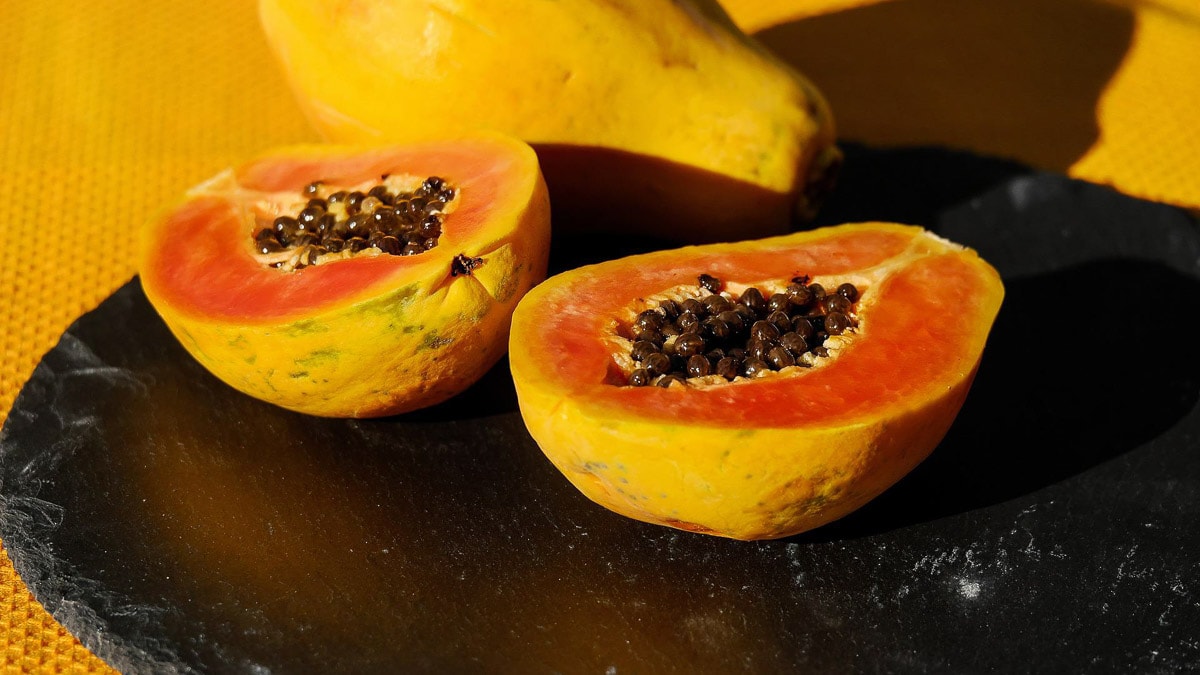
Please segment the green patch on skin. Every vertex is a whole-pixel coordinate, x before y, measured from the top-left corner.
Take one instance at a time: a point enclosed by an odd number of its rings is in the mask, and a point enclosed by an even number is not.
[[[486,303],[477,306],[471,316],[467,320],[471,323],[479,323],[488,315],[491,309],[492,305],[491,303]]]
[[[264,381],[267,386],[271,391],[276,392],[279,390],[273,385],[272,380],[275,370],[270,368],[265,375]]]
[[[177,334],[182,343],[184,342],[194,348],[197,346],[194,336],[185,328],[179,327]]]
[[[320,349],[314,351],[304,358],[296,359],[295,363],[300,366],[306,367],[310,367],[323,364],[332,361],[336,361],[340,356],[340,350],[329,348],[327,349]]]
[[[593,472],[597,470],[607,470],[608,466],[605,462],[600,462],[586,461],[583,466],[583,469],[586,471]]]
[[[453,339],[439,336],[437,330],[431,330],[424,334],[421,343],[418,347],[418,351],[429,349],[438,349],[453,342]]]
[[[294,323],[287,327],[285,334],[290,337],[295,337],[304,335],[324,333],[330,330],[328,325],[316,319],[305,319]]]
[[[245,335],[239,333],[234,339],[227,342],[227,346],[231,348],[242,348],[247,346],[248,342]]]
[[[409,307],[413,304],[420,289],[419,284],[412,283],[398,289],[382,297],[373,299],[360,306],[361,310],[365,313],[388,316],[399,324],[408,324],[405,320]]]
[[[249,365],[254,365],[257,360],[257,356],[258,355],[254,354],[244,359],[244,362]]]
[[[410,324],[403,327],[400,331],[404,334],[410,334],[424,330],[424,325],[414,325]]]
[[[308,377],[310,373],[307,371],[294,371],[288,373],[288,376],[293,379],[300,379]]]
[[[520,264],[515,267],[507,274],[502,277],[497,285],[494,296],[498,302],[504,303],[511,299],[516,292],[521,276],[521,272],[527,267],[523,264]]]
[[[803,510],[810,512],[821,510],[828,502],[830,500],[824,495],[818,494],[805,501],[803,506]]]

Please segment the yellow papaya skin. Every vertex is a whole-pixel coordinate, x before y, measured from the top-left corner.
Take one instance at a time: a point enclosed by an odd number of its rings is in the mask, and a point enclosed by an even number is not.
[[[536,256],[506,243],[482,255],[486,263],[469,278],[455,279],[448,272],[419,279],[374,298],[291,321],[238,324],[211,321],[166,309],[158,311],[181,343],[208,371],[243,393],[293,411],[324,417],[374,417],[407,412],[445,401],[473,384],[504,355],[510,316],[517,299],[545,274],[539,264],[524,266],[518,260],[535,260]]]
[[[445,401],[473,384],[505,354],[511,313],[520,297],[545,276],[549,241],[549,198],[532,149],[517,140],[488,137],[365,151],[344,147],[305,147],[276,151],[198,187],[187,200],[145,228],[140,276],[148,299],[186,350],[214,375],[241,392],[297,412],[325,417],[374,417],[411,411]],[[353,258],[286,272],[267,268],[251,258],[250,245],[255,227],[246,211],[268,191],[256,185],[280,174],[294,174],[288,185],[297,191],[308,182],[327,179],[326,168],[373,155],[355,179],[406,170],[414,158],[423,162],[422,173],[460,179],[462,207],[447,217],[438,247],[418,255]],[[459,254],[477,260],[467,275],[453,263]],[[265,295],[279,300],[274,304],[255,300]]]
[[[524,423],[549,460],[588,498],[623,516],[680,529],[743,540],[782,538],[826,524],[855,510],[888,488],[923,460],[944,437],[967,396],[1004,293],[997,272],[974,252],[909,226],[866,222],[735,244],[700,246],[641,255],[573,270],[552,277],[527,294],[514,313],[509,359]],[[627,387],[619,353],[631,343],[612,338],[642,310],[655,305],[645,299],[695,288],[699,272],[749,286],[807,273],[828,288],[849,280],[863,291],[857,307],[858,327],[819,365],[701,386]]]
[[[507,3],[465,0],[452,4],[419,0],[259,0],[261,22],[302,108],[318,130],[332,140],[354,142],[404,139],[462,129],[496,129],[522,138],[536,147],[553,196],[557,223],[591,229],[630,231],[689,241],[723,241],[782,233],[797,218],[810,217],[840,164],[831,112],[817,88],[741,32],[713,0],[585,0]]]

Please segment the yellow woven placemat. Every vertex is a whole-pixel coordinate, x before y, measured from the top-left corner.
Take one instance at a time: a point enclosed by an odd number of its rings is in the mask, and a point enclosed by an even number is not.
[[[188,186],[269,146],[315,138],[298,113],[258,32],[252,1],[214,0],[203,3],[44,0],[6,4],[0,20],[0,245],[7,254],[0,271],[0,340],[0,419],[39,360],[74,318],[95,306],[134,274],[135,229]],[[1002,3],[965,3],[960,0],[728,0],[732,15],[789,58],[800,62],[830,97],[843,137],[879,144],[937,143],[1005,156],[1112,185],[1134,195],[1195,207],[1200,206],[1200,77],[1200,7],[1192,0],[1116,4],[1092,0],[1012,0]],[[0,661],[5,672],[109,672],[107,668],[52,619],[18,579],[6,554],[0,556]]]
[[[950,0],[832,0],[804,3],[793,0],[724,0],[735,19],[815,80],[830,100],[841,137],[880,146],[926,144],[969,149],[1112,186],[1134,196],[1199,208],[1200,198],[1200,70],[1200,4],[1194,0],[1011,0],[997,3]]]
[[[134,274],[135,229],[191,185],[271,145],[316,139],[300,116],[259,33],[253,1],[174,2],[41,0],[6,3],[0,18],[0,120],[0,245],[8,254],[0,265],[0,330],[4,353],[0,365],[0,410],[5,415],[39,359],[77,316],[95,306]],[[100,672],[109,670],[50,618],[15,575],[6,551],[0,562],[0,661],[12,672]]]

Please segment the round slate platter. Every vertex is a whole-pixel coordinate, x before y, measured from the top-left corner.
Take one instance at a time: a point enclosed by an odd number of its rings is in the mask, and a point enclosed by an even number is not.
[[[879,499],[836,524],[786,540],[745,544],[623,520],[582,498],[546,461],[523,428],[505,362],[461,397],[427,411],[377,421],[336,421],[294,415],[236,394],[190,360],[149,307],[135,279],[71,327],[36,370],[8,417],[0,444],[0,535],[20,575],[51,614],[108,663],[125,672],[729,673],[734,672],[1170,672],[1200,668],[1200,332],[1200,225],[1182,211],[1005,162],[931,149],[881,151],[850,146],[843,182],[822,215],[823,222],[879,218],[919,223],[977,249],[1003,273],[1008,293],[972,393],[952,430],[930,459]],[[558,268],[656,245],[652,242],[559,237],[553,264]]]

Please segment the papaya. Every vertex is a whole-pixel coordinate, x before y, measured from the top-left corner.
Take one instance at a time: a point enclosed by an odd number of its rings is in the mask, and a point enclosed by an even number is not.
[[[495,129],[520,137],[536,147],[554,202],[556,225],[584,230],[630,232],[685,242],[724,241],[784,233],[794,221],[809,219],[832,186],[841,160],[829,105],[814,85],[738,29],[715,0],[567,0],[563,2],[462,0],[451,5],[423,0],[259,0],[261,24],[302,109],[318,131],[336,142],[369,142],[477,128]]]
[[[328,417],[373,417],[409,411],[447,400],[477,380],[505,354],[511,313],[519,299],[546,274],[550,230],[548,193],[534,151],[521,141],[488,133],[447,139],[377,147],[301,146],[277,149],[206,181],[144,228],[139,273],[147,298],[184,348],[214,375],[241,392],[297,412]]]
[[[751,241],[658,251],[572,269],[545,280],[523,298],[513,315],[509,360],[521,413],[528,431],[551,462],[588,498],[626,517],[685,530],[744,540],[786,537],[836,520],[874,498],[920,463],[943,438],[967,396],[1005,291],[997,272],[974,252],[914,226],[885,223],[854,223]]]

